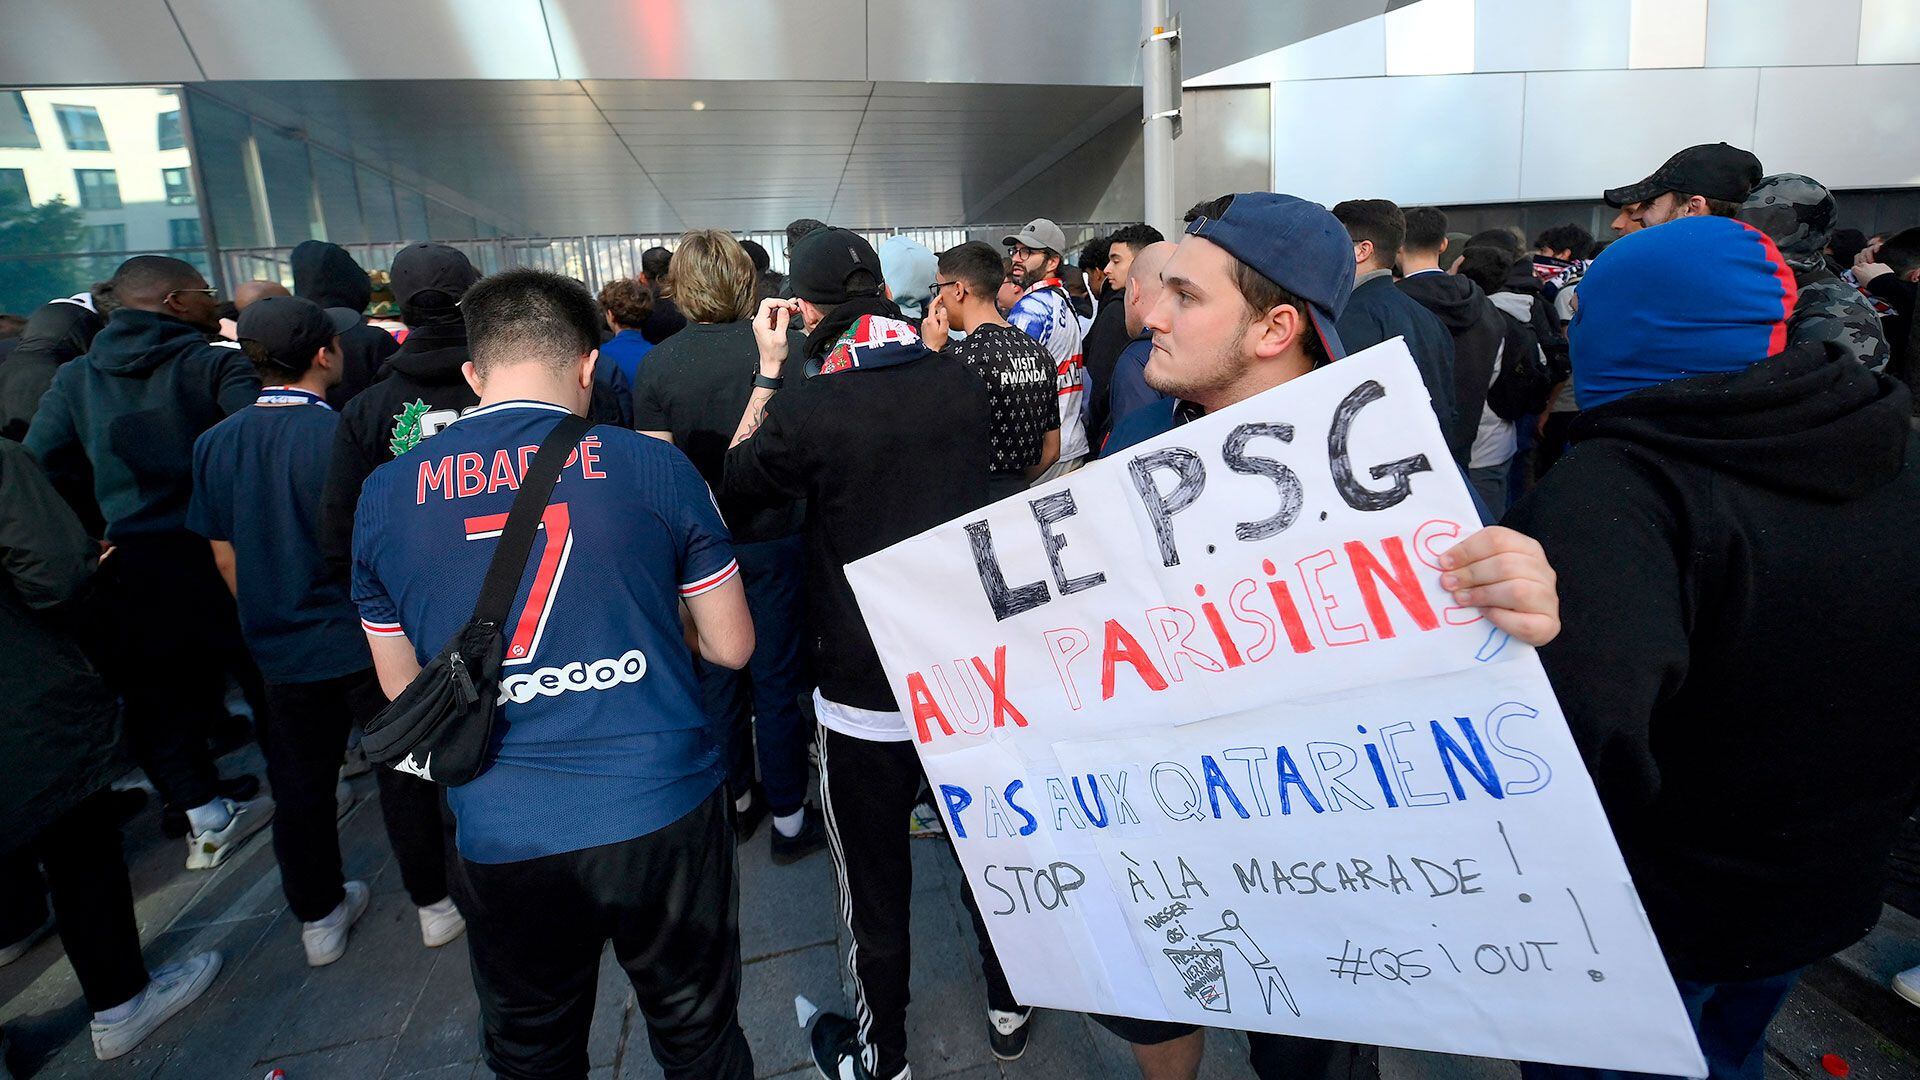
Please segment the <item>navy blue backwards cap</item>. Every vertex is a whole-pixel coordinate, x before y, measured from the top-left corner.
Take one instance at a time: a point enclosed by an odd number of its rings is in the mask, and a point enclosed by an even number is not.
[[[1234,195],[1220,218],[1201,216],[1188,224],[1186,234],[1207,238],[1286,291],[1306,302],[1310,318],[1330,358],[1338,360],[1347,354],[1334,326],[1354,287],[1355,266],[1352,239],[1342,224],[1322,205],[1285,194],[1254,192]]]

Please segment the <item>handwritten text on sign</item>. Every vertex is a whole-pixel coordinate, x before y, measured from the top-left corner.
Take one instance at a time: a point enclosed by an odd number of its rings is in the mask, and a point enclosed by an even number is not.
[[[1479,526],[1404,345],[1394,340],[852,564],[847,570],[1015,992],[1029,1004],[1471,1054],[1691,1075],[1706,1071],[1677,995],[1538,658],[1440,589],[1438,555]]]

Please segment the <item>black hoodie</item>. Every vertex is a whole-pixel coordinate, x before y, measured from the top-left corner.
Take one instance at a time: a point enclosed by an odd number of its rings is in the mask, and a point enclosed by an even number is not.
[[[295,295],[325,307],[339,307],[363,313],[359,324],[339,336],[344,361],[342,381],[328,394],[328,403],[339,410],[374,381],[381,365],[400,346],[386,330],[370,324],[363,314],[371,297],[371,282],[365,270],[339,245],[311,239],[294,246],[291,256]]]
[[[1888,852],[1920,789],[1920,669],[1911,652],[1920,632],[1920,569],[1906,555],[1920,531],[1920,483],[1906,387],[1813,344],[1797,346],[1746,371],[1676,380],[1583,412],[1571,428],[1573,447],[1504,522],[1539,539],[1558,575],[1563,631],[1540,654],[1599,791],[1651,921],[1676,977],[1701,981],[1747,980],[1781,974],[1825,957],[1863,936],[1878,920]]]
[[[70,300],[56,300],[41,306],[30,317],[6,363],[0,365],[0,438],[22,441],[44,395],[61,365],[85,353],[104,322],[98,314]]]
[[[1467,459],[1459,448],[1472,449],[1506,332],[1504,320],[1477,284],[1466,278],[1437,270],[1412,274],[1399,281],[1399,288],[1441,320],[1454,339],[1453,389],[1454,411],[1452,423],[1446,432],[1448,444],[1464,467]]]

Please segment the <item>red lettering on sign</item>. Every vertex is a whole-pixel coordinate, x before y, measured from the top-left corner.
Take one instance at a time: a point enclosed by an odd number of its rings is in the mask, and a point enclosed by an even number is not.
[[[1136,639],[1116,619],[1108,619],[1105,624],[1105,640],[1103,650],[1101,683],[1103,700],[1111,699],[1115,691],[1115,671],[1117,664],[1123,662],[1131,665],[1142,680],[1152,691],[1164,691],[1168,684]]]
[[[918,741],[922,743],[931,742],[932,734],[927,723],[928,719],[937,720],[943,734],[950,736],[954,734],[954,730],[931,693],[922,674],[918,672],[908,674],[907,683],[913,719],[916,726]]]
[[[1395,634],[1377,585],[1383,582],[1422,631],[1437,629],[1439,622],[1416,575],[1400,537],[1390,536],[1380,542],[1393,569],[1391,574],[1362,541],[1348,541],[1344,546],[1362,595],[1363,602],[1375,628],[1383,639],[1393,638]]]

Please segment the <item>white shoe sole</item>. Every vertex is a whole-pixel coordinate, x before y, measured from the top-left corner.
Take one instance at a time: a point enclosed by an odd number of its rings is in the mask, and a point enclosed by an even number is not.
[[[270,823],[273,817],[274,805],[270,800],[254,800],[265,803],[264,807],[249,809],[240,820],[244,823],[243,829],[236,835],[218,844],[199,843],[192,835],[188,837],[189,852],[185,868],[189,870],[212,869],[217,867],[250,838]]]
[[[466,928],[464,917],[458,917],[431,928],[426,924],[422,923],[422,940],[426,948],[438,948],[448,944],[464,935]]]
[[[112,1037],[105,1046],[97,1035],[93,1041],[96,1058],[102,1061],[112,1060],[135,1050],[149,1036],[167,1021],[204,994],[222,969],[223,961],[221,954],[214,952],[211,962],[203,972],[147,1023],[138,1029],[117,1030],[110,1033]]]
[[[332,945],[323,952],[317,953],[308,947],[305,931],[301,937],[308,967],[324,967],[336,962],[344,956],[352,928],[370,907],[370,893],[361,882],[351,883],[363,885],[359,893],[349,892],[343,902],[348,905],[347,916],[338,936]],[[360,898],[357,908],[352,904],[356,895]]]
[[[1908,981],[1896,979],[1891,985],[1894,992],[1909,1003],[1920,1006],[1920,984],[1909,983]]]

